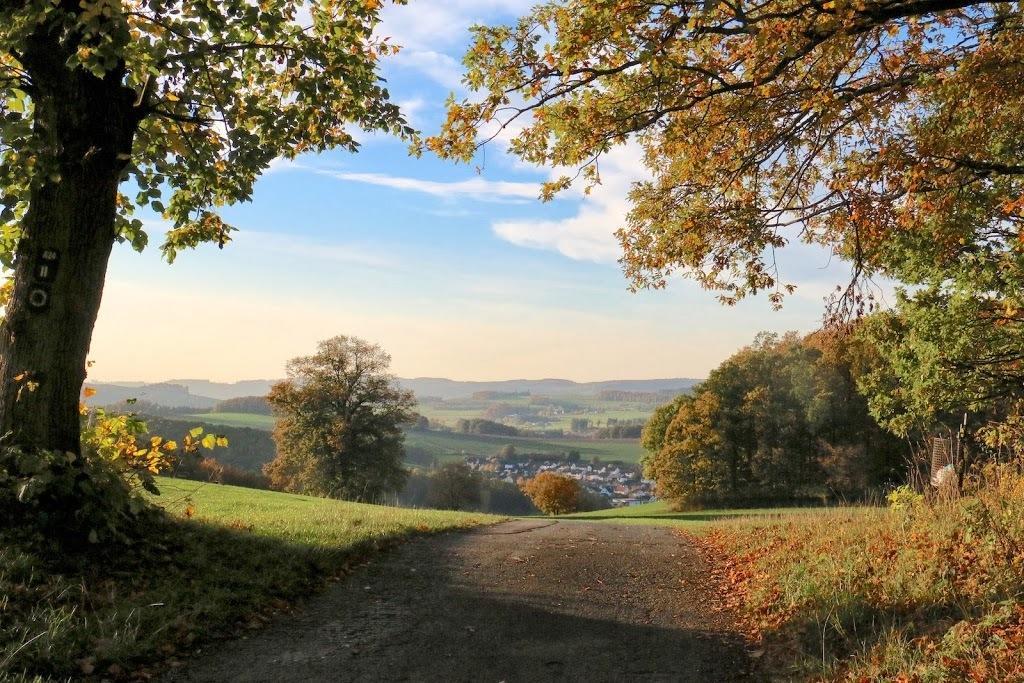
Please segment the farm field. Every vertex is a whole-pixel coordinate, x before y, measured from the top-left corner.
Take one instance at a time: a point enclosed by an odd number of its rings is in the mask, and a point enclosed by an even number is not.
[[[304,597],[373,552],[410,535],[444,531],[500,521],[500,517],[482,514],[394,508],[159,477],[161,496],[153,498],[177,519],[160,530],[165,547],[173,550],[173,555],[126,551],[118,558],[121,571],[108,576],[102,562],[83,575],[50,565],[29,552],[8,544],[0,549],[0,594],[9,597],[0,626],[0,679],[4,672],[27,671],[47,679],[76,680],[91,673],[110,678],[149,678],[152,674],[143,664],[162,660],[173,665],[180,653],[211,636],[227,632],[242,619],[252,628],[267,621],[272,613],[287,608],[290,601]]]
[[[418,430],[406,432],[406,447],[421,449],[431,456],[443,461],[461,460],[467,456],[495,456],[505,446],[511,444],[521,453],[548,453],[560,455],[572,450],[579,450],[582,460],[589,461],[596,457],[603,461],[618,461],[628,463],[638,463],[644,452],[637,439],[596,439],[492,436]],[[274,418],[270,416],[241,413],[200,413],[187,416],[207,424],[255,428],[269,431],[273,428]]]
[[[615,461],[638,464],[644,452],[638,440],[598,440],[495,436],[477,435],[431,431],[409,431],[406,435],[406,447],[422,449],[439,460],[447,461],[461,460],[467,456],[496,456],[505,445],[513,445],[519,454],[530,453],[549,453],[553,455],[561,455],[571,450],[579,451],[582,461],[589,461],[596,457],[603,461]]]
[[[569,432],[574,418],[586,418],[596,426],[605,426],[609,419],[624,421],[647,421],[657,404],[653,403],[625,402],[600,400],[592,396],[567,396],[551,400],[552,404],[562,406],[565,412],[560,415],[549,415],[542,423],[534,424],[513,420],[508,422],[524,429],[560,429]],[[438,403],[421,403],[416,410],[432,421],[454,428],[460,420],[479,418],[489,419],[487,413],[490,406],[520,407],[526,410],[534,406],[532,397],[522,397],[490,400],[474,399],[453,399]]]
[[[188,415],[187,417],[209,424],[251,428],[269,431],[273,429],[275,422],[274,416],[248,413],[229,413],[212,412],[208,413],[199,413]]]

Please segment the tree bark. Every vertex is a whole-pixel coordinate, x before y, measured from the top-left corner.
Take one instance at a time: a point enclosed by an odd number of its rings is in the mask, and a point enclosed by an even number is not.
[[[107,265],[115,238],[118,186],[129,159],[137,124],[133,92],[123,85],[124,69],[115,69],[100,78],[81,69],[68,69],[66,46],[42,27],[31,41],[23,60],[32,82],[36,135],[41,144],[38,163],[44,171],[32,190],[21,239],[16,252],[13,293],[0,332],[0,430],[7,445],[80,452],[79,404],[92,333],[100,305]]]

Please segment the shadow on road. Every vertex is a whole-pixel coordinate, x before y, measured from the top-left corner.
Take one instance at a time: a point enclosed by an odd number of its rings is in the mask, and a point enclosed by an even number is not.
[[[382,556],[293,615],[246,639],[218,644],[166,680],[181,681],[394,681],[647,681],[711,682],[752,680],[744,642],[724,614],[711,610],[712,595],[705,588],[707,569],[687,541],[663,527],[572,523],[530,527],[509,523],[512,534],[466,533],[415,540]]]

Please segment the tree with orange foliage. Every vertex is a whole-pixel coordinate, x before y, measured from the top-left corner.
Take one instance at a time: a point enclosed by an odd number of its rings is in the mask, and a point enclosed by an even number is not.
[[[624,253],[621,263],[634,287],[662,287],[674,272],[692,277],[730,302],[763,291],[777,305],[791,288],[775,266],[774,251],[796,240],[820,245],[852,262],[854,279],[837,313],[856,313],[872,307],[855,286],[861,275],[878,273],[910,283],[987,278],[978,291],[1007,291],[993,270],[1020,274],[1024,261],[1019,245],[1024,232],[1024,128],[1020,124],[1024,101],[1024,17],[1017,2],[962,0],[769,0],[754,2],[565,0],[540,3],[514,26],[479,26],[465,61],[470,98],[450,102],[446,124],[427,144],[443,156],[469,161],[483,143],[506,133],[511,151],[527,162],[570,171],[545,185],[545,198],[571,185],[575,168],[588,185],[599,182],[598,163],[612,148],[634,141],[642,147],[650,176],[631,191],[631,212],[618,234]]]
[[[534,505],[545,514],[556,515],[571,513],[578,509],[582,495],[582,491],[578,482],[573,478],[553,472],[542,472],[534,478],[520,482],[520,488],[531,500]]]

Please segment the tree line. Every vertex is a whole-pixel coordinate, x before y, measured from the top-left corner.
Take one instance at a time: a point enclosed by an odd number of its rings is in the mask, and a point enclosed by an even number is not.
[[[899,479],[906,469],[907,443],[881,427],[869,412],[868,401],[858,390],[857,383],[863,371],[863,347],[824,333],[807,336],[764,334],[712,371],[707,380],[655,411],[644,429],[641,442],[648,452],[643,463],[645,474],[657,482],[658,495],[684,505],[747,505],[863,498]]]

